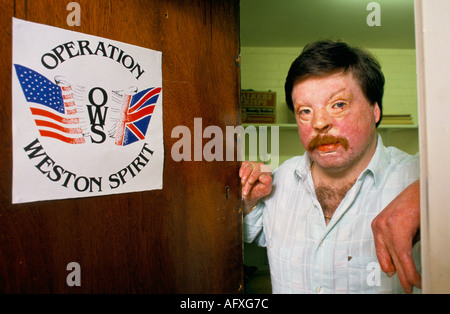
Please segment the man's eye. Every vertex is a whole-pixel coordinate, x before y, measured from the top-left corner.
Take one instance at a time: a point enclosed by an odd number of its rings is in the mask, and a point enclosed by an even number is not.
[[[339,102],[332,105],[333,109],[341,109],[345,107],[346,103],[342,102]]]
[[[300,111],[299,109],[299,114],[302,115],[306,115],[311,113],[311,110],[309,109],[301,109]]]

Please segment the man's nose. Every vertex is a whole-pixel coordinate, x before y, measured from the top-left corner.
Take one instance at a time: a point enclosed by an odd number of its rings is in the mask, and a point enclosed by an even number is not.
[[[315,110],[315,111],[313,115],[312,126],[318,131],[322,132],[327,131],[331,128],[332,124],[332,119],[328,112],[324,109]]]

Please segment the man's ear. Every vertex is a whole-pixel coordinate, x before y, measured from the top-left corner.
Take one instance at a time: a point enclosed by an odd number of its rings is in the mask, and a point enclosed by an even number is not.
[[[375,102],[374,107],[374,113],[375,123],[378,123],[380,121],[381,117],[381,111],[377,102]]]

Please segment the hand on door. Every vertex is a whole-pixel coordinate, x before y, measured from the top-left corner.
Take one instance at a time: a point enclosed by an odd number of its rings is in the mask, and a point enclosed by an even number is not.
[[[241,179],[242,189],[242,196],[244,204],[244,215],[247,215],[257,204],[260,199],[270,194],[272,190],[272,182],[271,171],[270,167],[262,163],[259,163],[246,161],[242,163],[239,173]]]
[[[420,182],[416,181],[408,187],[400,194],[381,212],[376,216],[371,225],[373,231],[377,256],[382,270],[390,277],[396,272],[403,288],[406,293],[411,293],[413,285],[421,289],[421,277],[415,266],[412,254],[412,247],[417,242],[420,237]]]

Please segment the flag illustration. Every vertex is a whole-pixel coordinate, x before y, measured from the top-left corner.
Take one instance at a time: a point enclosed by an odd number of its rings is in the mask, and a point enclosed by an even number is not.
[[[27,102],[29,103],[31,112],[35,120],[35,122],[41,136],[53,138],[71,144],[81,144],[86,142],[83,136],[83,132],[80,126],[80,120],[77,116],[77,110],[75,106],[72,89],[69,84],[56,84],[37,72],[22,65],[14,64],[16,73]]]
[[[115,144],[122,146],[128,145],[137,141],[145,139],[150,120],[154,110],[161,91],[160,86],[143,90],[134,95],[124,95],[122,107],[116,133]]]

